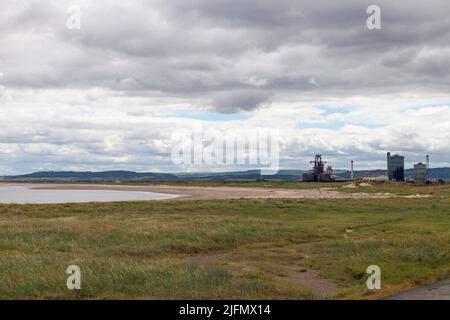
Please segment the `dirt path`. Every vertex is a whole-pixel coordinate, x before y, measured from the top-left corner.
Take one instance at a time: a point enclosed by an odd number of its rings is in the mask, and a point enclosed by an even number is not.
[[[181,197],[162,201],[199,200],[222,199],[239,199],[243,198],[248,199],[286,198],[299,199],[351,199],[374,198],[387,198],[392,196],[375,194],[357,193],[343,193],[338,191],[327,189],[279,189],[257,188],[219,187],[178,186],[160,185],[143,186],[127,185],[76,184],[15,184],[38,189],[71,190],[107,190],[130,191],[143,191],[178,195]]]
[[[306,271],[300,272],[292,268],[286,271],[286,275],[282,277],[278,276],[274,277],[279,281],[286,281],[298,285],[302,287],[310,290],[314,293],[317,298],[321,299],[334,296],[338,293],[338,286],[334,283],[325,279],[320,278],[316,272],[312,271]]]
[[[253,265],[238,266],[237,269],[235,264],[227,259],[225,254],[215,254],[211,255],[202,255],[190,256],[185,259],[190,264],[191,264],[201,268],[206,268],[210,266],[219,265],[223,266],[226,265],[231,269],[235,268],[246,274],[250,273],[254,274],[259,273],[264,274],[277,282],[287,283],[299,286],[312,292],[317,299],[322,299],[335,296],[338,292],[338,286],[334,283],[325,279],[320,278],[316,272],[304,270],[301,271],[295,268],[281,265],[277,266],[280,272],[278,274],[270,272],[266,272],[260,268]]]

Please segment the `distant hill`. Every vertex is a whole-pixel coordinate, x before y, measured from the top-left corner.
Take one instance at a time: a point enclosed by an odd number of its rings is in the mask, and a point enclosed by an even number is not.
[[[44,181],[130,181],[149,180],[164,181],[177,180],[176,175],[165,173],[139,173],[131,171],[115,171],[93,172],[58,171],[45,171],[43,172],[38,172],[24,175],[12,176],[5,176],[3,180],[28,181],[37,181],[35,180]]]
[[[217,173],[188,173],[176,174],[179,179],[184,180],[203,181],[207,180],[216,181],[235,181],[239,180],[252,181],[264,179],[265,180],[297,181],[302,179],[302,175],[304,171],[298,170],[280,170],[277,174],[273,175],[265,176],[261,176],[260,171],[258,170],[250,170],[248,171],[231,172]]]
[[[94,172],[57,171],[47,171],[15,176],[4,176],[3,181],[66,181],[70,182],[83,181],[103,181],[107,182],[116,181],[240,181],[238,180],[251,181],[260,180],[262,177],[259,170],[251,170],[247,171],[212,173],[139,173],[131,171],[116,171]],[[301,179],[303,171],[293,170],[280,170],[276,175],[263,177],[267,180],[278,180],[293,181]]]
[[[39,172],[23,175],[1,177],[3,181],[58,182],[112,182],[116,181],[127,182],[168,181],[255,181],[263,179],[269,181],[301,181],[304,170],[280,170],[276,175],[266,176],[261,176],[260,170],[248,170],[248,171],[213,173],[141,173],[130,171],[79,172],[71,171],[51,171]],[[446,181],[450,181],[450,168],[434,168],[430,170],[430,178],[434,180],[441,179]],[[368,175],[386,175],[386,170],[364,170],[353,172],[356,178]],[[350,180],[350,171],[344,170],[336,170],[335,173],[338,180]],[[405,179],[412,179],[413,173],[413,169],[407,169],[405,172]]]

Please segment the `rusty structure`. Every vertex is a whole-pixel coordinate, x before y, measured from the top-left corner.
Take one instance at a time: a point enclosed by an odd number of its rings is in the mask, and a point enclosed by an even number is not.
[[[330,166],[325,167],[326,162],[322,161],[322,155],[316,155],[314,160],[310,162],[312,166],[311,170],[308,171],[303,174],[303,182],[330,182],[335,181],[335,176],[334,176],[332,167]]]

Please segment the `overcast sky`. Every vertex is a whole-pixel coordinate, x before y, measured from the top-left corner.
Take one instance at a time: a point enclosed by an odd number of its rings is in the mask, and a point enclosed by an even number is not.
[[[184,0],[122,1],[0,0],[0,175],[47,170],[96,170],[177,171],[170,158],[172,132],[181,129],[189,129],[201,124],[205,128],[253,128],[258,126],[280,130],[282,168],[307,169],[309,160],[317,153],[322,153],[335,168],[347,168],[351,159],[355,160],[356,168],[384,168],[386,151],[404,153],[408,167],[431,154],[432,166],[450,166],[450,4],[449,0],[369,1],[362,0],[326,1],[287,0],[255,1],[229,0]],[[366,25],[367,7],[376,3],[381,9],[381,30],[369,30]],[[67,29],[68,8],[75,5],[81,9],[81,29]]]

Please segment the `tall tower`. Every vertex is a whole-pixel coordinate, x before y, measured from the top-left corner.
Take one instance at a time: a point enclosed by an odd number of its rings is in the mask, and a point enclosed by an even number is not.
[[[392,156],[390,152],[388,152],[387,155],[387,170],[389,181],[404,181],[404,157],[396,154]]]
[[[430,164],[429,160],[430,156],[428,155],[426,155],[426,164],[427,176],[427,180],[431,179],[430,178]]]
[[[392,178],[392,174],[390,166],[390,160],[389,162],[391,155],[391,153],[389,152],[387,152],[387,173],[388,179],[390,182]]]
[[[350,179],[353,180],[354,180],[354,162],[355,161],[351,160],[351,175]]]

